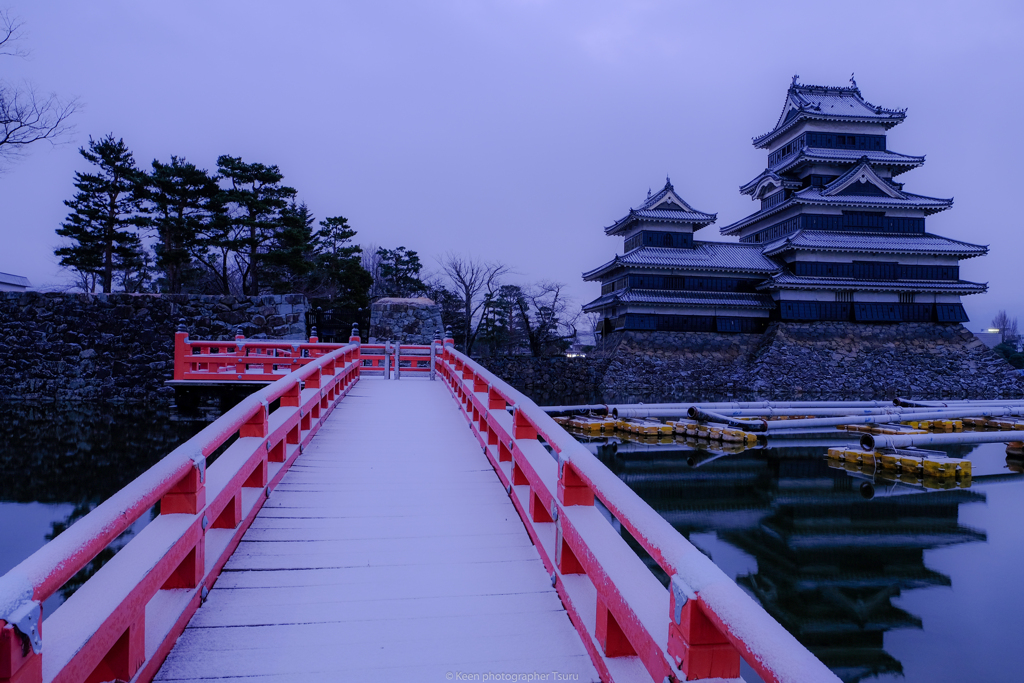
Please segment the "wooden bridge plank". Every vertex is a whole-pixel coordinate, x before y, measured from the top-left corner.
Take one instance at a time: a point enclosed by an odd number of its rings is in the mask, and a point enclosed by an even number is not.
[[[215,586],[159,672],[157,680],[315,681],[340,680],[447,680],[446,673],[492,673],[557,672],[579,675],[577,680],[595,681],[599,679],[510,501],[442,382],[362,380],[336,409],[266,503]]]

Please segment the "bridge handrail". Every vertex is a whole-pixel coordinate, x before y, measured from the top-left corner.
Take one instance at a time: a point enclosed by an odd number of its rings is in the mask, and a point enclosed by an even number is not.
[[[604,671],[615,678],[606,658],[627,652],[638,654],[649,674],[660,683],[664,677],[708,678],[715,669],[710,661],[717,655],[721,663],[723,643],[730,645],[766,682],[836,681],[840,680],[720,569],[591,453],[531,400],[473,360],[454,349],[446,339],[444,354],[438,361],[440,373],[462,402],[467,416],[501,478],[500,460],[512,460],[507,483],[511,496],[516,485],[529,484],[529,507],[517,504],[524,522],[556,522],[554,554],[546,558],[540,533],[530,530],[558,589],[592,656],[597,654],[589,641],[594,638],[603,646]],[[608,571],[601,582],[595,579],[599,615],[595,634],[586,625],[595,623],[576,614],[564,575],[587,573],[578,563],[586,555],[593,561],[594,554],[637,557],[620,535],[615,547],[589,548],[580,529],[571,529],[572,506],[592,504],[595,496],[670,578],[668,594],[656,599],[663,600],[661,628],[639,615],[650,613],[650,597],[633,587],[616,584]],[[532,465],[526,451],[539,434],[552,447],[558,460],[557,492]],[[629,645],[615,644],[613,636],[627,638]],[[601,630],[602,607],[610,614]],[[511,424],[505,416],[508,405],[513,409]],[[551,501],[552,510],[544,510],[545,498]],[[654,632],[651,626],[667,630],[668,634]],[[565,567],[566,551],[573,567]]]
[[[297,456],[303,432],[316,432],[311,416],[322,420],[359,376],[359,344],[331,345],[329,351],[250,395],[0,578],[0,680],[42,681],[41,602],[51,596],[160,500],[161,515],[185,512],[197,521],[181,528],[161,556],[160,564],[173,553],[180,554],[185,537],[198,531],[200,545],[205,543],[205,529],[213,521],[206,518],[222,512],[205,499],[206,459],[234,435],[263,437],[252,456],[246,456],[236,473],[223,478],[222,496],[229,499],[228,505],[241,506],[240,491],[236,502],[234,490],[240,487],[267,488],[267,496],[275,482],[266,482],[270,463],[280,463],[283,470],[290,464],[286,451],[291,443]],[[223,565],[222,560],[210,571],[203,560],[203,549],[195,545],[195,573],[190,587],[197,590],[214,580]],[[60,677],[83,681],[93,670],[92,660],[110,655],[106,650],[79,665],[75,675]],[[272,420],[268,404],[279,399],[282,407],[295,408],[282,420]],[[151,678],[156,669],[151,664],[147,647],[144,659]],[[168,646],[178,634],[169,632],[163,644]],[[184,495],[188,509],[175,509]],[[172,568],[171,584],[181,568]],[[112,607],[114,611],[126,609],[123,602]],[[130,540],[120,552],[124,553],[133,547]],[[22,641],[31,642],[31,649],[21,648]],[[147,569],[147,578],[159,568]],[[152,590],[161,589],[162,578]],[[255,466],[253,473],[240,471]],[[255,482],[261,472],[263,483]]]

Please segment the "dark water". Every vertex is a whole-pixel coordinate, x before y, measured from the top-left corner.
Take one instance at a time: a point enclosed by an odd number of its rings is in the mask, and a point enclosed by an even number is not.
[[[796,447],[724,453],[677,444],[610,443],[602,440],[589,445],[608,466],[729,575],[844,681],[1024,681],[1024,649],[1019,645],[1024,628],[1024,481],[1020,461],[1008,460],[1002,443],[956,448],[950,455],[971,458],[974,476],[970,488],[931,489],[828,466],[825,447]],[[746,681],[758,680],[745,669]]]
[[[828,467],[824,447],[795,447],[727,453],[681,444],[593,443],[589,446],[614,471],[846,681],[1024,681],[1024,579],[1024,476],[1014,475],[1024,464],[1007,458],[1002,444],[981,445],[950,453],[972,459],[974,476],[970,488],[928,489]],[[130,406],[0,404],[0,574],[4,573],[206,425],[220,410],[179,412]],[[67,588],[66,595],[149,520],[144,517]],[[49,614],[63,598],[59,594],[44,606]]]
[[[205,427],[219,412],[219,408],[196,409],[186,414],[139,404],[46,404],[0,403],[0,575],[6,572],[137,477],[181,443]],[[44,614],[50,613],[148,523],[152,514],[144,516],[44,604]]]

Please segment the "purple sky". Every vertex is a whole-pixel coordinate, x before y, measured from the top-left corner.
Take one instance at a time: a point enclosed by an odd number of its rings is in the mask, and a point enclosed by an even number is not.
[[[929,232],[992,246],[990,256],[963,262],[962,278],[990,282],[990,293],[964,298],[973,329],[985,327],[1000,307],[1024,319],[1020,277],[1024,255],[1016,181],[1024,140],[1021,122],[1024,6],[1017,2],[710,3],[512,0],[407,2],[98,2],[10,1],[5,5],[25,22],[30,59],[2,58],[5,80],[31,80],[40,91],[79,96],[84,104],[71,144],[53,148],[42,143],[0,175],[0,270],[26,276],[40,289],[63,281],[52,253],[75,171],[84,167],[76,149],[91,135],[123,136],[141,165],[176,154],[210,169],[220,153],[277,165],[317,216],[344,215],[358,232],[357,242],[418,250],[427,266],[448,249],[508,263],[522,284],[546,278],[567,283],[578,304],[597,297],[599,285],[581,282],[580,273],[609,260],[622,244],[601,231],[671,177],[677,189],[694,207],[720,215],[698,238],[721,239],[716,230],[757,208],[736,189],[766,167],[766,154],[750,146],[750,138],[773,128],[794,72],[807,84],[844,85],[853,71],[867,100],[885,107],[909,107],[907,122],[889,132],[890,150],[929,156],[925,166],[900,177],[909,192],[957,199],[953,210],[929,218]]]

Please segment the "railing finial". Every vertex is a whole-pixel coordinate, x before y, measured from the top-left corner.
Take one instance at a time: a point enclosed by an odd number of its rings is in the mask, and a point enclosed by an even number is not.
[[[243,329],[240,325],[236,329],[236,337],[235,335],[236,340],[244,339],[245,338]]]
[[[179,318],[179,323],[177,328],[177,332],[183,332],[187,333],[188,331],[185,318]]]
[[[452,336],[452,330],[450,325],[448,326],[447,326],[445,331],[446,337],[451,338]]]

